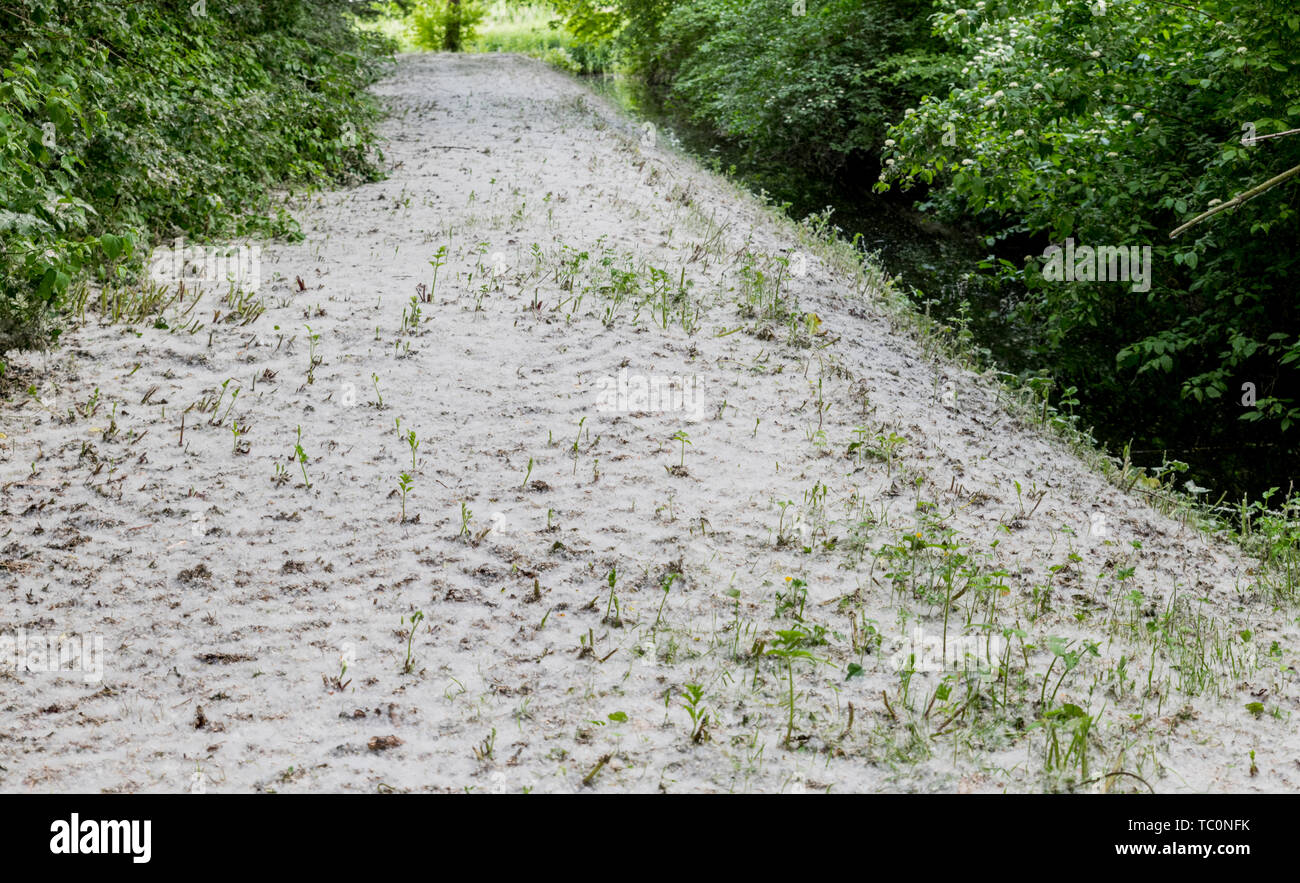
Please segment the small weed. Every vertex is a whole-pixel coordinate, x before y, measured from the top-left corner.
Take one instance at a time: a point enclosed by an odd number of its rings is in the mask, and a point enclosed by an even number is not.
[[[688,684],[683,687],[685,701],[683,706],[690,716],[691,722],[691,741],[697,744],[708,739],[706,728],[709,720],[709,714],[706,708],[702,706],[703,688],[697,684]]]
[[[408,473],[402,473],[398,479],[398,488],[401,494],[401,512],[400,523],[406,523],[406,502],[408,494],[413,486],[413,481]]]
[[[408,638],[408,644],[405,662],[403,668],[404,673],[410,674],[414,668],[415,660],[413,653],[413,641],[418,625],[424,620],[424,615],[422,611],[418,610],[408,619],[410,624]],[[403,623],[407,622],[406,618],[403,618]]]

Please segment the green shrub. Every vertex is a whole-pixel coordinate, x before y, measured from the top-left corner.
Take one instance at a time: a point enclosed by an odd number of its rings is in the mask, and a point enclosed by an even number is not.
[[[486,9],[486,16],[480,25],[476,27],[473,39],[467,42],[467,50],[478,52],[515,52],[526,53],[564,47],[569,36],[560,26],[553,9],[547,4],[530,2],[512,2],[508,0],[495,0]]]
[[[893,128],[885,184],[929,184],[928,208],[949,220],[976,222],[1003,258],[989,263],[1000,273],[1010,302],[1004,317],[1026,341],[1024,363],[1051,368],[1060,388],[1077,387],[1080,399],[1116,443],[1137,434],[1148,448],[1199,446],[1221,476],[1250,474],[1285,485],[1300,449],[1300,318],[1295,279],[1300,272],[1300,224],[1293,181],[1171,237],[1171,232],[1206,209],[1300,164],[1300,137],[1242,141],[1300,127],[1300,19],[1291,0],[1207,0],[1192,6],[1113,0],[1026,0],[986,6],[946,0],[936,26],[963,58],[954,88],[920,102]],[[1154,264],[1148,291],[1114,281],[1061,283],[1044,277],[1043,247],[1070,239],[1087,246],[1151,246]]]
[[[43,346],[59,336],[59,309],[71,285],[81,276],[125,278],[138,268],[145,246],[183,234],[195,238],[296,233],[292,219],[272,201],[272,191],[299,185],[374,179],[381,173],[367,147],[379,109],[364,89],[377,77],[386,42],[353,30],[348,0],[228,0],[190,4],[189,0],[7,0],[0,13],[0,225],[0,371],[6,351]]]
[[[676,112],[742,148],[754,162],[778,162],[806,172],[834,175],[854,161],[879,155],[886,128],[909,103],[946,82],[946,59],[937,54],[945,47],[932,33],[926,18],[932,0],[834,0],[806,3],[798,13],[789,0],[627,0],[611,5],[586,0],[561,0],[556,6],[581,45],[616,48],[624,64],[661,92]]]
[[[475,31],[487,14],[486,7],[474,0],[425,0],[413,9],[411,16],[414,41],[418,47],[428,50],[461,51],[465,44],[474,39]]]
[[[645,57],[652,70],[669,81],[668,98],[692,119],[745,148],[753,157],[833,176],[851,162],[874,159],[881,151],[886,127],[913,100],[941,84],[944,67],[932,50],[940,45],[930,35],[925,19],[931,0],[840,0],[807,4],[802,15],[793,15],[790,0],[760,0],[742,3],[729,0],[692,0],[674,5],[662,18],[654,51]]]

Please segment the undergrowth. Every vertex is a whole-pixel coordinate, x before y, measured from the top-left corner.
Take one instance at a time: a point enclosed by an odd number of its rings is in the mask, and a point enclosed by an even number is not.
[[[346,0],[234,0],[218,3],[141,0],[128,4],[99,0],[14,0],[0,9],[0,172],[0,373],[7,350],[41,348],[58,338],[65,299],[78,278],[126,278],[138,271],[146,245],[183,235],[196,240],[238,236],[296,236],[297,226],[275,196],[287,188],[378,179],[380,172],[371,144],[378,107],[365,88],[377,78],[389,41],[354,29]]]

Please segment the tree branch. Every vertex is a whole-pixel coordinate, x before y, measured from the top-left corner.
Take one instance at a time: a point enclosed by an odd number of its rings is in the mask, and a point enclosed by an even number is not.
[[[1176,238],[1188,229],[1221,212],[1229,209],[1238,207],[1247,201],[1281,184],[1300,173],[1300,165],[1298,165],[1229,200],[1206,211],[1169,233],[1171,239]]]

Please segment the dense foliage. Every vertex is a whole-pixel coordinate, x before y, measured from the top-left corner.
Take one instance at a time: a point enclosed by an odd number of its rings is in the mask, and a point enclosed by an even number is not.
[[[1200,475],[1233,492],[1288,483],[1300,463],[1300,306],[1292,277],[1300,260],[1300,219],[1294,210],[1297,176],[1169,237],[1192,218],[1300,164],[1300,136],[1267,138],[1300,126],[1300,13],[1289,0],[1002,0],[996,3],[961,0],[621,0],[616,5],[564,0],[559,5],[577,35],[618,45],[624,60],[685,116],[759,159],[843,185],[855,170],[881,171],[882,199],[910,191],[915,207],[978,239],[990,257],[980,265],[958,269],[995,319],[999,357],[1022,376],[1050,372],[1060,401],[1078,404],[1107,441],[1147,449],[1158,461],[1167,449],[1197,463]],[[1149,285],[1043,272],[1052,245],[1152,249]]]
[[[1026,335],[1027,360],[1049,367],[1094,410],[1118,410],[1106,422],[1145,433],[1148,444],[1171,445],[1190,438],[1233,458],[1233,445],[1266,439],[1277,452],[1295,452],[1300,431],[1300,305],[1296,300],[1300,236],[1293,188],[1277,189],[1199,223],[1172,240],[1169,233],[1200,213],[1300,163],[1300,138],[1257,139],[1292,129],[1300,118],[1300,14],[1288,0],[1204,0],[1197,8],[1150,2],[1020,0],[1000,6],[946,2],[935,21],[962,62],[951,90],[923,101],[894,127],[885,181],[934,183],[931,206],[948,218],[975,218],[992,241],[1032,246],[1032,260],[1004,248],[999,270],[1027,290],[1007,320],[1039,333]],[[1154,260],[1148,291],[1115,281],[1064,283],[1043,278],[1042,245],[1070,240],[1091,246],[1151,246]],[[1248,472],[1269,455],[1255,449],[1240,464]]]
[[[558,4],[579,36],[619,43],[624,60],[644,75],[682,115],[744,149],[753,159],[781,163],[810,173],[834,175],[855,160],[872,161],[881,149],[887,127],[915,98],[942,85],[941,44],[925,19],[931,0],[839,0],[797,8],[788,0],[684,0],[636,0],[621,5],[627,22],[622,27],[613,7],[579,0],[563,0]]]
[[[424,0],[414,6],[411,15],[414,40],[419,48],[427,50],[460,51],[465,44],[473,40],[477,28],[486,16],[487,8],[473,0]]]
[[[199,237],[294,233],[294,223],[271,199],[272,190],[298,184],[374,178],[379,172],[367,150],[377,109],[363,89],[375,78],[386,44],[352,28],[348,0],[133,0],[5,0],[0,3],[0,252],[0,370],[6,350],[41,346],[57,336],[59,305],[80,273],[124,273],[136,247],[182,234]]]

